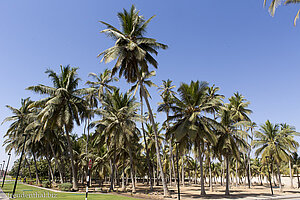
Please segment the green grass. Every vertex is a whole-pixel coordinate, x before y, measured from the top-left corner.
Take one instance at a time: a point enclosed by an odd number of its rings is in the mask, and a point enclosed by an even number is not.
[[[63,200],[67,199],[78,200],[84,200],[85,198],[85,194],[73,193],[54,192],[26,185],[19,183],[18,182],[17,189],[15,195],[18,199],[48,199]],[[88,200],[135,200],[135,198],[120,196],[108,194],[93,194],[89,193],[88,198]],[[9,197],[11,197],[13,186],[13,181],[7,181],[2,189],[5,194]],[[27,195],[25,198],[21,195]],[[43,197],[42,195],[46,195],[46,198],[45,196]],[[39,197],[36,196],[39,195]]]

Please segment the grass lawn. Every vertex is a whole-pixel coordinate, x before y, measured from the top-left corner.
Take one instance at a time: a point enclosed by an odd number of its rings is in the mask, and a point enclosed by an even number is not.
[[[67,199],[78,200],[84,200],[85,198],[85,194],[72,193],[54,192],[26,185],[19,183],[18,183],[16,191],[15,196],[18,199],[50,199],[63,200]],[[88,198],[90,200],[133,200],[136,198],[127,197],[108,194],[93,194],[89,193]],[[2,189],[5,194],[9,197],[11,197],[14,182],[12,181],[6,181],[4,186]],[[27,195],[26,197],[23,195]]]

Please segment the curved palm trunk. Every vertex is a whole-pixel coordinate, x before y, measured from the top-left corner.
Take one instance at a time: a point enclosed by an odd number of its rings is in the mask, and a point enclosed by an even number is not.
[[[54,160],[56,165],[59,172],[60,179],[60,183],[61,183],[65,182],[63,180],[63,175],[61,167],[58,162],[58,159],[55,153],[53,146],[51,142],[49,142],[50,146],[50,148],[54,157]]]
[[[111,182],[109,191],[113,191],[114,189],[114,185],[115,173],[116,159],[116,143],[114,146],[114,154],[113,163],[111,165],[112,170],[111,174],[110,181]]]
[[[230,195],[229,188],[229,180],[230,182],[229,177],[229,156],[226,156],[226,186],[225,195]]]
[[[289,160],[289,168],[290,176],[291,186],[289,187],[293,188],[293,178],[292,171],[291,160]]]
[[[277,163],[277,168],[278,178],[278,182],[280,190],[281,193],[283,191],[281,182],[281,178],[280,167],[279,163]]]
[[[49,172],[50,177],[48,178],[52,181],[49,182],[54,182],[54,176],[53,171],[51,165],[51,163],[47,155],[46,158],[48,166]]]
[[[297,167],[296,169],[297,176],[298,184],[298,188],[300,188],[300,181],[298,171]]]
[[[32,150],[32,153],[34,161],[35,168],[36,178],[36,184],[39,185],[40,185],[40,181],[39,178],[37,165],[36,160],[35,154]]]
[[[130,163],[131,180],[132,184],[132,193],[136,193],[135,181],[134,170],[133,163],[133,159],[132,155],[131,148],[129,148]]]
[[[160,170],[160,172],[162,180],[163,188],[164,192],[164,196],[170,196],[166,182],[165,177],[165,173],[164,175],[162,163],[160,155],[160,148],[158,142],[158,136],[156,127],[152,111],[151,107],[149,103],[148,98],[144,89],[142,85],[141,88],[142,94],[145,100],[146,104],[147,105],[150,119],[150,121],[153,127],[155,139],[155,143],[157,158]],[[139,79],[140,81],[140,76]]]
[[[148,179],[150,179],[150,190],[153,190],[153,185],[152,176],[151,167],[149,155],[149,151],[147,141],[145,132],[144,125],[143,121],[141,122],[143,135],[146,151],[146,157],[148,168],[148,177],[149,175]],[[142,96],[140,91],[141,110],[141,118],[143,115],[143,101]]]
[[[71,162],[72,174],[72,178],[73,190],[78,191],[78,187],[77,172],[75,168],[73,153],[72,144],[70,138],[69,132],[65,129],[67,137],[68,148],[70,155]]]
[[[201,148],[201,145],[199,145],[199,154],[200,170],[200,177],[201,191],[201,195],[206,195],[204,181],[203,165],[203,160]]]

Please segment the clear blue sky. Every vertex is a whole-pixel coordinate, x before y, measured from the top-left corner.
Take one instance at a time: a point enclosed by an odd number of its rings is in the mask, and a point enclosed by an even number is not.
[[[99,33],[104,27],[97,21],[102,20],[118,27],[117,12],[134,4],[146,18],[157,15],[149,25],[147,36],[152,37],[163,43],[169,45],[169,50],[161,51],[157,57],[159,64],[157,75],[153,80],[157,85],[161,85],[161,80],[172,79],[177,86],[182,82],[190,82],[190,80],[204,80],[221,88],[220,93],[224,94],[227,98],[237,91],[243,94],[251,103],[250,108],[254,111],[250,118],[260,125],[268,119],[277,123],[285,122],[295,126],[299,130],[300,97],[299,78],[300,71],[299,64],[300,26],[293,27],[293,20],[298,8],[294,6],[283,6],[278,9],[274,18],[270,17],[266,9],[262,7],[263,1],[220,0],[216,1],[178,1],[170,0],[134,1],[114,0],[108,1],[90,0],[86,1],[72,0],[26,0],[17,0],[13,1],[0,1],[0,68],[0,85],[2,94],[0,100],[0,121],[11,114],[5,107],[6,104],[19,108],[21,98],[32,96],[34,100],[39,97],[24,89],[29,86],[41,83],[50,84],[44,72],[48,67],[57,71],[60,64],[64,65],[68,64],[79,67],[79,76],[83,79],[82,84],[88,79],[87,75],[91,72],[101,73],[105,67],[111,68],[114,62],[105,65],[97,58],[97,54],[114,44],[112,40]],[[155,108],[160,99],[154,88],[151,92],[153,97],[152,104]],[[9,124],[0,125],[0,133],[3,137]],[[0,163],[7,158],[4,152],[4,148],[0,148]],[[125,84],[121,84],[124,90],[130,87]],[[162,114],[157,121],[164,119]],[[5,140],[1,137],[0,144]]]

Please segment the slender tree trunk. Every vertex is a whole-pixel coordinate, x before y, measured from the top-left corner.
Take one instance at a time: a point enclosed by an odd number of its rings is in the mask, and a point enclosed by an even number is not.
[[[72,178],[73,190],[78,191],[78,187],[77,172],[75,168],[73,153],[72,144],[70,138],[69,131],[68,133],[67,128],[65,128],[66,133],[67,137],[68,149],[70,154],[71,164],[72,174]]]
[[[156,185],[156,177],[155,166],[153,166],[153,171],[154,179],[153,177],[154,185]]]
[[[248,178],[249,176],[248,182],[248,186],[250,189],[252,184],[251,181],[252,177],[251,170],[251,162],[250,157],[250,153],[249,151],[248,160],[248,169],[249,173],[248,171],[249,174]]]
[[[184,161],[184,156],[183,154],[181,161],[182,159],[182,184],[184,188],[185,186],[185,174]]]
[[[235,168],[236,174],[236,187],[238,187],[238,162],[236,158],[236,170]]]
[[[209,178],[210,192],[214,191],[213,190],[213,186],[212,183],[213,185],[212,180],[212,176],[211,163],[210,156],[208,157],[209,161]]]
[[[226,186],[225,195],[230,195],[229,188],[229,180],[230,182],[229,177],[229,156],[226,156]]]
[[[60,183],[61,183],[65,182],[63,180],[63,175],[61,167],[58,162],[58,159],[56,155],[54,150],[53,145],[51,142],[49,142],[50,146],[50,148],[52,152],[54,159],[55,163],[57,166],[57,168],[59,172],[60,179]]]
[[[281,182],[281,178],[280,167],[279,163],[277,163],[277,168],[278,178],[278,182],[280,190],[281,193],[283,191]]]
[[[36,160],[35,154],[32,150],[32,153],[34,161],[35,168],[36,178],[36,184],[39,185],[40,185],[40,181],[39,178],[37,165]]]
[[[122,176],[122,191],[126,191],[125,177],[125,170],[123,167]]]
[[[195,157],[195,170],[194,168],[195,172],[195,175],[194,173],[195,179],[195,181],[194,179],[196,185],[197,183],[197,161]]]
[[[172,153],[172,170],[173,168],[172,172],[173,170],[174,184],[176,187],[177,183],[176,174],[175,165],[174,156]]]
[[[131,148],[129,148],[130,163],[131,180],[132,184],[132,193],[136,193],[135,181],[134,176],[135,178],[134,173],[133,159],[132,155]]]
[[[289,168],[290,176],[291,186],[289,187],[293,188],[293,176],[292,171],[291,160],[289,160]]]
[[[46,158],[47,161],[50,174],[49,180],[50,178],[52,183],[53,181],[54,183],[54,176],[53,171],[51,165],[51,163],[47,155]]]
[[[143,120],[141,123],[142,127],[143,136],[145,145],[146,153],[146,157],[148,168],[148,179],[150,179],[150,190],[153,190],[153,183],[152,178],[151,165],[149,156],[149,152],[146,136],[144,126]],[[141,118],[143,115],[143,100],[141,92],[140,93],[141,109]]]
[[[298,183],[298,188],[300,188],[300,180],[298,172],[298,169],[296,168],[297,177]]]
[[[110,183],[111,181],[109,192],[110,190],[110,192],[114,190],[114,185],[115,173],[116,159],[116,141],[114,141],[115,145],[114,143],[114,156],[112,166],[112,170]]]
[[[206,195],[204,183],[204,179],[203,168],[203,160],[201,148],[201,146],[199,143],[199,154],[200,170],[200,175],[201,191],[201,195]]]
[[[30,180],[32,180],[31,170],[30,163],[29,163],[27,158],[26,157],[25,155],[25,161],[27,164],[29,172]],[[3,167],[3,169],[4,169],[4,168]]]
[[[142,85],[141,84],[141,88],[142,94],[145,100],[146,104],[147,105],[150,119],[150,121],[153,127],[155,139],[155,144],[157,157],[160,170],[160,172],[162,180],[163,188],[164,192],[164,196],[170,196],[170,193],[169,193],[165,178],[165,173],[164,175],[162,163],[160,155],[160,149],[158,141],[158,135],[156,126],[153,115],[151,107],[149,102],[148,99],[147,95]],[[139,81],[141,81],[141,79],[139,76]]]

